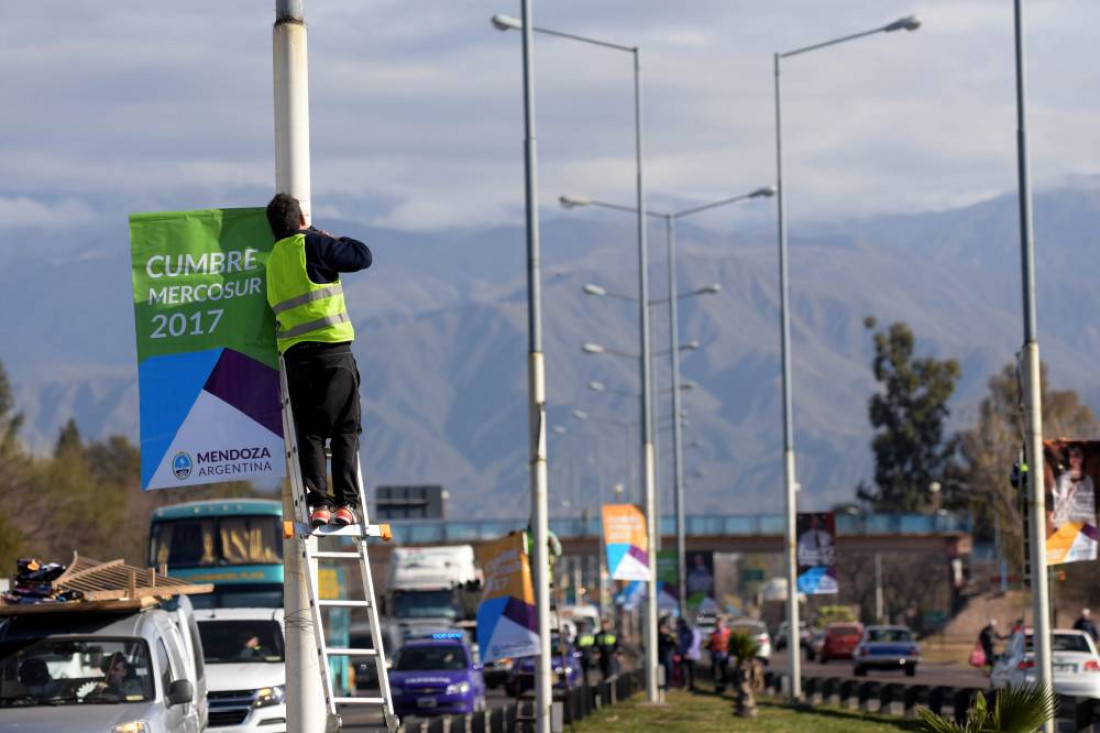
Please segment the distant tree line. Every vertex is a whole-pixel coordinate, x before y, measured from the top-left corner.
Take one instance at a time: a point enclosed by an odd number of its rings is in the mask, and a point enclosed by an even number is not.
[[[201,487],[145,492],[140,489],[140,450],[125,437],[114,435],[101,442],[84,440],[74,419],[61,428],[52,454],[42,457],[29,452],[18,438],[24,416],[17,412],[11,385],[4,368],[0,364],[0,495],[4,500],[0,505],[0,577],[11,577],[17,558],[32,555],[51,561],[68,563],[74,551],[98,560],[123,559],[140,566],[145,566],[150,515],[159,506],[197,499],[260,495],[250,483],[238,482]]]

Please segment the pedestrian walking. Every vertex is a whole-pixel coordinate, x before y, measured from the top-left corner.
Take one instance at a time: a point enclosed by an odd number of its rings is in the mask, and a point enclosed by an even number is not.
[[[1079,617],[1074,623],[1073,628],[1084,632],[1091,636],[1094,642],[1100,642],[1100,633],[1095,622],[1091,618],[1091,613],[1089,608],[1083,608]]]
[[[696,628],[690,626],[682,616],[678,621],[678,630],[679,652],[681,658],[683,686],[689,691],[694,691],[695,685],[695,666],[701,656],[701,632]]]

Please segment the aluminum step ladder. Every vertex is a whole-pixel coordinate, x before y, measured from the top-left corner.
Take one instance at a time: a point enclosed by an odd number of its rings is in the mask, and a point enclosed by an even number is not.
[[[363,487],[362,473],[357,456],[358,510],[360,523],[344,527],[332,525],[315,528],[311,526],[299,459],[298,448],[284,360],[281,355],[279,363],[283,426],[287,461],[294,503],[295,522],[284,522],[284,537],[295,535],[301,540],[309,598],[309,606],[327,710],[326,733],[342,730],[340,707],[361,706],[375,708],[382,713],[387,731],[394,733],[399,726],[389,682],[380,621],[368,551],[368,541],[371,537],[389,541],[392,537],[389,524],[368,524],[366,496]],[[337,697],[334,692],[329,659],[333,656],[345,656],[353,659],[374,658],[381,697]],[[366,609],[373,648],[349,648],[328,646],[323,617],[324,608]],[[364,598],[323,600],[319,596],[318,575],[314,565],[318,559],[358,563]],[[356,550],[324,551],[314,549],[311,538],[351,537]]]

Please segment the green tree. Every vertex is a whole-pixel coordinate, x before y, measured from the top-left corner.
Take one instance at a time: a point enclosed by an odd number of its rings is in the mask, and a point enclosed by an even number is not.
[[[967,509],[978,519],[978,532],[991,538],[995,522],[1000,525],[1007,558],[1018,570],[1022,565],[1022,547],[1023,506],[1010,480],[1013,463],[1018,459],[1023,446],[1024,426],[1019,379],[1014,364],[1007,364],[988,381],[988,393],[979,406],[977,424],[972,429],[961,432],[958,437],[965,481],[969,489]],[[1089,408],[1081,403],[1075,391],[1051,389],[1046,366],[1041,364],[1040,375],[1043,429],[1045,438],[1093,439],[1100,436],[1100,424]]]
[[[861,486],[857,494],[877,511],[912,512],[925,506],[932,482],[939,482],[948,496],[953,496],[958,483],[951,470],[951,459],[956,449],[955,442],[944,438],[944,424],[950,413],[948,404],[960,374],[958,361],[915,356],[915,336],[906,324],[899,322],[873,334],[874,356],[872,363],[874,378],[883,388],[868,401],[871,426],[877,431],[872,443],[875,460],[874,488]],[[869,331],[876,328],[876,320],[868,317],[864,325]]]

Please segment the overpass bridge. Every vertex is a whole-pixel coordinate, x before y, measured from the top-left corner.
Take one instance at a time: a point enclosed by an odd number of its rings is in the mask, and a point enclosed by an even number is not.
[[[971,552],[972,519],[968,515],[948,514],[836,514],[838,552],[913,552],[951,558]],[[685,517],[687,549],[735,553],[782,553],[784,516],[780,514],[756,515],[698,515]],[[525,528],[526,519],[493,520],[390,520],[395,542],[371,546],[371,556],[379,561],[390,553],[384,548],[392,546],[426,546],[456,544],[480,545]],[[560,539],[565,556],[595,555],[600,551],[601,523],[599,517],[582,517],[551,518],[549,527]],[[666,516],[661,519],[662,548],[675,548],[675,517]]]

